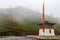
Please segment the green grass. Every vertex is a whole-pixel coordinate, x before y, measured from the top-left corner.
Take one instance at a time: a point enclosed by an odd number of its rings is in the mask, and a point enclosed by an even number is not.
[[[6,28],[2,28],[1,26],[0,31],[1,32],[6,32],[10,30]]]

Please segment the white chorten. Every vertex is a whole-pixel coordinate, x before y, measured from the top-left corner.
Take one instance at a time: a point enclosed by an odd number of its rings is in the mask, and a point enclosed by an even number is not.
[[[43,23],[38,24],[40,25],[39,33],[39,36],[55,36],[54,29],[53,25],[56,23],[49,23],[48,21],[44,21],[44,32],[42,28]]]

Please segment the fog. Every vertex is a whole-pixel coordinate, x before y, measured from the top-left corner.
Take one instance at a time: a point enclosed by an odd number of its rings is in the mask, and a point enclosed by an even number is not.
[[[35,11],[42,12],[42,4],[43,0],[0,0],[0,8],[9,8],[9,6],[13,7],[20,6],[31,9]],[[60,0],[44,0],[45,2],[45,14],[54,16],[55,17],[60,17],[60,10],[59,12],[60,8]]]

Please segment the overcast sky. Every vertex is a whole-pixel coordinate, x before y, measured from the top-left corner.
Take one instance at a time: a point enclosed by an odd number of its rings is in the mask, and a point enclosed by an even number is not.
[[[40,12],[42,12],[42,4],[43,0],[0,0],[0,8],[8,8],[10,6],[14,7],[19,6],[21,6],[32,9],[33,10]],[[56,17],[60,17],[60,0],[44,0],[45,2],[45,14],[49,15],[53,16],[52,15]]]

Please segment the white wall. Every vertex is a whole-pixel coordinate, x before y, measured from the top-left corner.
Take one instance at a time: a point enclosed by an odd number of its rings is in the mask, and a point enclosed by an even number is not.
[[[42,29],[39,29],[39,36],[55,36],[54,29],[51,29],[51,34],[49,30],[50,29],[44,29],[44,33]]]

